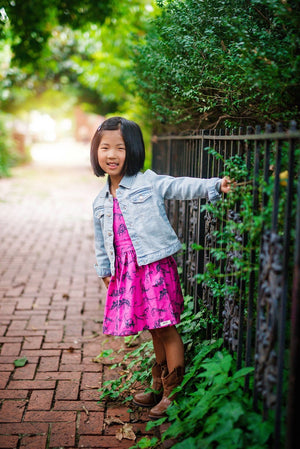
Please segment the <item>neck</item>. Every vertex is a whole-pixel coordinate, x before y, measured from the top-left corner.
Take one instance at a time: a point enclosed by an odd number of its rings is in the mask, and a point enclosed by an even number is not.
[[[120,181],[121,181],[122,177],[118,177],[118,178],[113,177],[113,179],[110,175],[109,180],[110,193],[114,196],[112,197],[116,197],[116,190],[118,189]]]

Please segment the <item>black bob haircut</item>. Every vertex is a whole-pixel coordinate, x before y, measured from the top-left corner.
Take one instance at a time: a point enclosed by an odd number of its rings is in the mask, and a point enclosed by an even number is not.
[[[120,130],[122,136],[125,144],[126,152],[125,162],[124,166],[123,173],[130,176],[134,175],[140,171],[143,167],[145,158],[145,148],[142,133],[139,125],[134,122],[121,117],[111,117],[103,122],[96,131],[92,139],[90,157],[92,167],[94,172],[97,177],[106,175],[100,166],[98,160],[98,150],[104,131]]]

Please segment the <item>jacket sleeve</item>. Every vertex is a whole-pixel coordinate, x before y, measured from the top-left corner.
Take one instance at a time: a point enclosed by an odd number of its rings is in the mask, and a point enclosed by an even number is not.
[[[150,170],[148,171],[153,173],[149,174],[153,177],[154,185],[164,199],[190,200],[200,198],[206,198],[213,203],[221,198],[220,190],[221,178],[211,178],[207,179],[187,177],[175,177],[164,175],[158,175]]]
[[[103,233],[101,227],[100,220],[94,215],[94,221],[95,243],[95,252],[97,264],[96,262],[95,267],[98,276],[102,278],[109,276],[111,276],[110,262],[105,248],[104,243]]]

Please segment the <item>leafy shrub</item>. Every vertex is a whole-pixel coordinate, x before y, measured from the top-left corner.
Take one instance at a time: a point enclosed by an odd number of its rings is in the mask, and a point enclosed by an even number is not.
[[[223,342],[219,340],[214,343],[204,342],[200,351],[195,356],[188,372],[185,376],[182,385],[179,389],[181,393],[178,399],[168,410],[168,419],[172,423],[163,436],[163,440],[170,438],[175,439],[179,442],[171,447],[175,448],[206,449],[212,448],[225,449],[245,448],[260,449],[266,448],[273,429],[271,421],[266,421],[257,413],[253,412],[251,399],[244,391],[244,377],[253,371],[253,368],[244,368],[238,371],[235,370],[235,362],[232,356],[225,350],[216,350]],[[153,426],[148,424],[149,428]]]
[[[157,2],[160,8],[160,13],[152,23],[152,27],[145,39],[136,50],[136,66],[135,71],[140,93],[152,112],[152,118],[157,129],[174,125],[178,128],[215,126],[220,122],[226,120],[227,124],[247,122],[263,123],[269,121],[288,120],[299,117],[300,56],[299,51],[300,36],[299,31],[299,2],[295,0],[284,1],[276,0],[217,0],[213,2],[206,0],[162,0]]]

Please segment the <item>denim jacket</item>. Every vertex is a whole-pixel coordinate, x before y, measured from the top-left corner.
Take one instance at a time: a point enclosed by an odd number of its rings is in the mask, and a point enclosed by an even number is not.
[[[147,170],[144,174],[140,172],[133,176],[123,176],[116,194],[123,217],[136,254],[138,266],[145,265],[160,260],[177,252],[182,246],[167,217],[164,201],[168,199],[187,200],[199,198],[208,198],[212,203],[220,198],[220,178],[203,179],[186,177],[174,177],[163,175],[158,175],[151,170]],[[106,184],[97,196],[93,204],[94,225],[95,233],[95,250],[97,263],[95,266],[98,276],[102,278],[115,274],[115,259],[113,225],[113,198],[109,190],[108,179]]]

